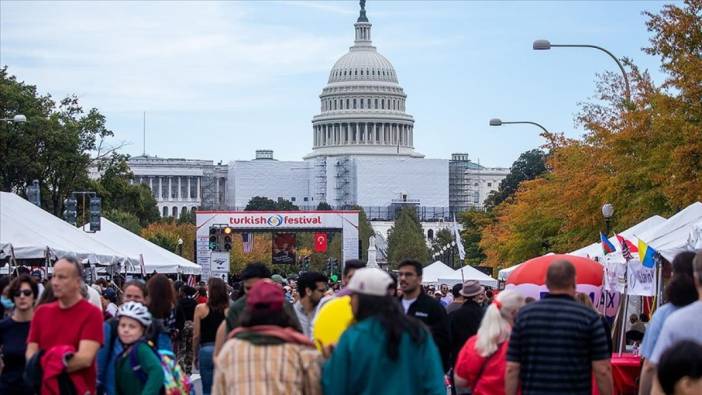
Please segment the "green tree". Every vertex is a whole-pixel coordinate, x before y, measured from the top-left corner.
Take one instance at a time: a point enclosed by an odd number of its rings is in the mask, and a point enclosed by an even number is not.
[[[195,214],[192,212],[187,210],[182,212],[181,213],[177,221],[177,224],[190,224],[195,225]]]
[[[247,211],[273,211],[277,209],[276,202],[266,197],[258,196],[254,196],[256,197],[251,198],[244,210]]]
[[[421,225],[418,220],[414,208],[409,207],[401,209],[399,214],[389,232],[388,241],[388,261],[392,267],[396,267],[398,263],[404,259],[414,259],[423,263],[427,263],[429,259],[429,253],[423,233]]]
[[[461,233],[461,237],[465,251],[465,264],[469,264],[475,266],[482,264],[486,257],[480,245],[482,238],[482,233],[485,227],[492,223],[492,214],[488,212],[473,210],[469,210],[460,214],[459,220],[463,227]]]
[[[368,219],[364,209],[359,206],[352,206],[351,210],[359,210],[359,238],[361,245],[361,255],[360,260],[367,261],[368,257],[367,257],[370,237],[375,234],[375,233],[369,220]]]
[[[111,221],[124,228],[138,235],[142,228],[138,217],[132,213],[114,209],[103,211],[103,216]]]
[[[89,181],[85,188],[96,192],[102,199],[103,212],[114,210],[132,214],[139,220],[140,227],[144,227],[159,220],[160,216],[158,210],[157,203],[150,190],[146,185],[138,184],[132,184],[133,175],[127,163],[128,156],[114,153],[108,157],[97,161],[97,171],[101,173],[100,179]]]
[[[274,210],[281,211],[298,211],[299,207],[295,205],[290,201],[286,199],[279,199],[277,203],[276,204],[276,209]]]
[[[326,202],[320,202],[317,206],[316,210],[321,211],[332,211],[332,207]]]
[[[546,171],[546,155],[541,149],[535,149],[522,153],[512,165],[510,169],[510,173],[501,181],[497,190],[490,193],[485,202],[486,208],[491,209],[498,205],[510,197],[514,195],[522,181],[534,179]]]
[[[15,191],[25,196],[27,187],[34,179],[39,180],[42,194],[42,207],[57,216],[61,216],[65,198],[72,192],[88,183],[88,170],[91,165],[115,152],[118,147],[108,147],[105,143],[106,139],[113,136],[113,132],[106,127],[106,119],[97,109],[93,108],[85,112],[80,105],[76,96],[69,96],[56,103],[50,95],[39,95],[35,86],[21,82],[7,72],[7,66],[0,69],[0,116],[4,118],[20,113],[27,115],[27,122],[22,124],[0,122],[0,146],[4,147],[3,159],[0,163],[0,183],[3,191]]]
[[[244,210],[247,211],[297,211],[300,209],[298,207],[288,200],[284,199],[279,199],[277,202],[269,198],[260,196],[256,196],[251,198]]]

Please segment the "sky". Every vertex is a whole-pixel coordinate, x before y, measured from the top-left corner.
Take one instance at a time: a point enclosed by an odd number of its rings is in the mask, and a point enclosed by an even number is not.
[[[162,1],[44,2],[1,0],[0,5],[0,63],[19,79],[57,98],[74,93],[85,108],[95,107],[107,117],[107,125],[115,134],[112,144],[126,143],[121,151],[133,155],[147,154],[168,157],[224,161],[253,159],[255,149],[273,149],[277,160],[299,160],[312,149],[312,117],[320,111],[319,97],[335,61],[353,44],[354,26],[359,10],[358,1],[265,1],[171,2]],[[642,53],[649,41],[643,10],[658,12],[664,3],[651,1],[554,1],[540,2],[518,1],[489,2],[457,1],[368,1],[366,7],[375,47],[392,62],[407,97],[407,112],[415,117],[414,148],[428,158],[449,158],[452,152],[465,152],[485,166],[509,167],[520,153],[544,144],[537,128],[529,125],[488,126],[489,118],[533,121],[574,138],[584,133],[574,121],[582,103],[593,99],[597,73],[619,70],[612,59],[597,50],[562,48],[545,51],[531,50],[534,39],[548,39],[555,44],[592,44],[605,47],[619,57],[630,57],[640,68],[649,70],[656,82],[663,82],[659,59]],[[146,115],[146,147],[142,144],[144,111]]]

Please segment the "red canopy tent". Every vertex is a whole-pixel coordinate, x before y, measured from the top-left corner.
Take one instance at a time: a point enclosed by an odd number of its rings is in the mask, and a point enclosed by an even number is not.
[[[517,285],[524,284],[545,285],[546,275],[549,265],[554,262],[560,260],[566,260],[572,263],[576,269],[576,284],[584,284],[598,286],[602,286],[603,276],[603,266],[600,264],[590,259],[582,257],[564,254],[557,254],[553,255],[546,255],[534,258],[525,262],[512,272],[507,280],[507,284],[512,284]]]

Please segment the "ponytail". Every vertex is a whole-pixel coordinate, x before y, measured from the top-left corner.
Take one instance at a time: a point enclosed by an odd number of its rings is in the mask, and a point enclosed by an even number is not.
[[[488,307],[484,315],[479,329],[477,333],[477,339],[475,345],[475,350],[483,357],[487,357],[496,352],[500,344],[507,340],[511,333],[512,321],[512,317],[524,303],[524,299],[519,293],[510,290],[506,290],[499,293]]]

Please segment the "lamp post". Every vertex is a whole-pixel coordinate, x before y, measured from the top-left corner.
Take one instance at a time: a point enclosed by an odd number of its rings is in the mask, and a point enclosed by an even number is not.
[[[490,119],[489,124],[491,126],[500,126],[508,124],[530,124],[536,126],[540,128],[546,133],[548,133],[548,130],[543,126],[535,122],[529,121],[502,121],[501,119],[497,118],[492,118],[494,119]]]
[[[627,102],[631,102],[630,87],[628,77],[624,68],[620,61],[609,51],[606,49],[598,46],[586,44],[551,44],[550,41],[541,39],[542,40],[535,40],[533,43],[533,50],[549,50],[554,47],[583,48],[591,48],[599,50],[605,53],[611,57],[617,64],[621,72],[624,79],[625,85],[625,94]]]
[[[605,221],[606,229],[606,236],[609,237],[611,221],[611,219],[614,213],[614,209],[613,205],[609,203],[606,203],[602,206],[601,211]]]
[[[17,123],[23,123],[27,121],[27,119],[25,115],[21,114],[17,114],[10,118],[1,118],[0,121],[12,122]]]
[[[181,257],[183,253],[183,244],[184,242],[182,238],[179,238],[177,242],[178,244],[178,252]]]

